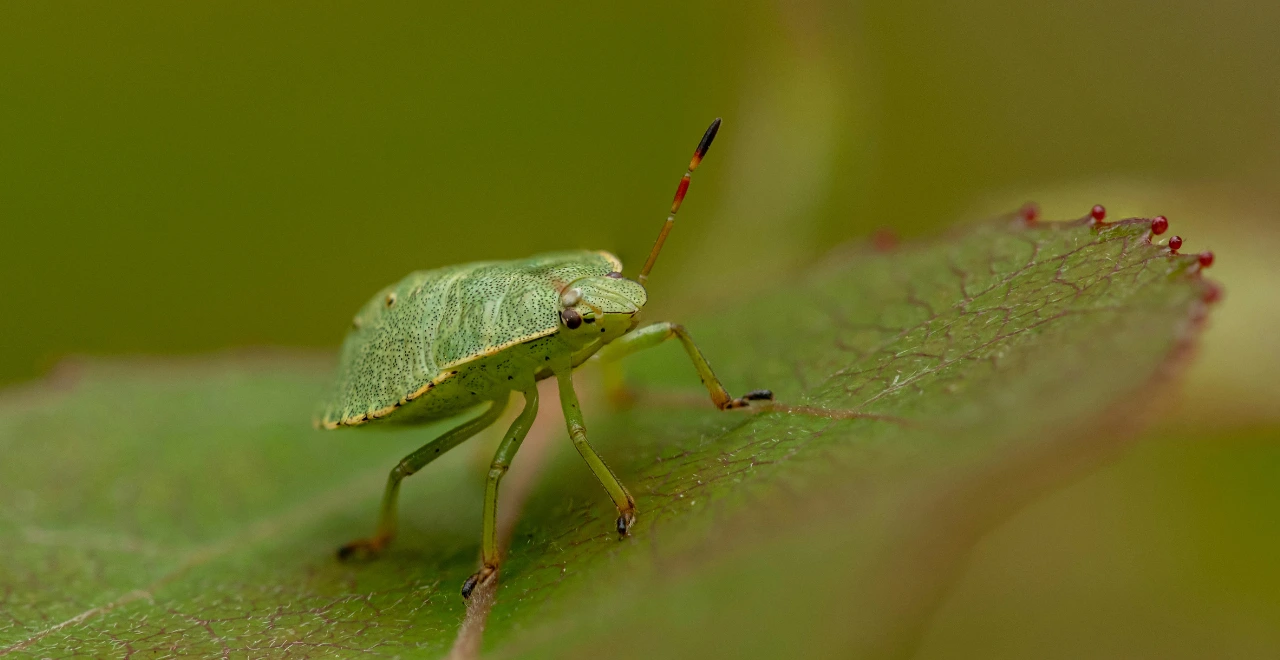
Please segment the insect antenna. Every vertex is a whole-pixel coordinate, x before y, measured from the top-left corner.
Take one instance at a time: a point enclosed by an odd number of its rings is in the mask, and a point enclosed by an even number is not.
[[[689,187],[692,175],[705,155],[716,135],[721,124],[721,118],[716,118],[706,131],[698,145],[689,164],[687,172],[683,176],[676,191],[668,217],[637,279],[641,286],[645,284],[668,235],[673,227],[676,215],[681,205]]]

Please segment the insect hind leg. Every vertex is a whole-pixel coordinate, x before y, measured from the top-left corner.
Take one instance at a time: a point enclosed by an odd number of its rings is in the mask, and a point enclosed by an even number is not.
[[[538,413],[539,403],[537,385],[531,385],[524,393],[526,403],[524,409],[511,425],[495,453],[487,479],[483,519],[482,568],[466,580],[461,590],[463,598],[469,598],[475,588],[496,575],[500,559],[497,535],[497,504],[500,481],[510,467],[515,455],[530,429]]]
[[[382,500],[378,524],[375,533],[372,537],[356,540],[341,546],[337,552],[339,560],[373,557],[380,553],[395,536],[397,529],[397,511],[398,495],[401,481],[451,449],[493,424],[501,416],[507,405],[506,399],[492,402],[488,409],[479,416],[448,431],[402,459],[390,472]]]

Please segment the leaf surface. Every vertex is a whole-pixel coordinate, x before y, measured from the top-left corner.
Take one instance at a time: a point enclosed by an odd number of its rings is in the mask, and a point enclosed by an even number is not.
[[[1200,277],[1197,260],[1149,243],[1149,222],[1023,224],[1002,220],[884,252],[856,246],[837,252],[799,278],[764,288],[738,283],[729,301],[686,324],[731,391],[771,387],[779,402],[767,411],[718,413],[704,401],[691,366],[675,344],[633,358],[627,369],[639,401],[622,411],[599,405],[587,409],[591,440],[636,497],[642,514],[631,538],[619,543],[612,531],[613,507],[555,427],[552,452],[516,524],[484,639],[484,650],[498,657],[897,655],[910,649],[967,550],[990,524],[1057,481],[1113,454],[1133,433],[1193,341],[1216,289]],[[330,375],[326,361],[304,356],[259,355],[151,364],[90,363],[47,382],[5,394],[0,408],[0,650],[43,657],[86,655],[331,657],[444,655],[452,645],[466,608],[456,589],[476,566],[485,457],[456,450],[406,482],[401,505],[402,535],[382,559],[343,565],[332,559],[335,547],[370,530],[385,474],[397,459],[444,427],[404,432],[318,432],[306,423]]]

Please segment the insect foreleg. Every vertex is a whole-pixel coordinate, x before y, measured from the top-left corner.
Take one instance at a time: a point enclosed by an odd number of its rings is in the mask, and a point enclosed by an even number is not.
[[[531,385],[524,393],[526,403],[522,412],[511,425],[496,452],[488,473],[484,504],[482,553],[483,563],[482,569],[467,579],[462,588],[463,598],[469,597],[474,588],[496,572],[499,562],[499,553],[496,528],[498,488],[502,478],[508,470],[515,455],[530,429],[537,415],[539,406],[538,389]]]
[[[611,362],[636,352],[656,346],[672,337],[678,337],[710,395],[714,404],[722,410],[748,406],[751,400],[772,400],[774,395],[768,390],[754,390],[741,397],[735,398],[731,397],[714,373],[709,363],[695,344],[686,329],[682,325],[664,322],[651,325],[638,329],[615,340],[601,349],[598,353],[602,361]]]
[[[617,523],[617,531],[623,536],[627,535],[636,515],[636,505],[632,497],[587,441],[585,423],[576,394],[573,388],[570,369],[556,372],[561,402],[568,431],[577,450],[611,497],[620,514]]]
[[[384,493],[377,528],[373,537],[348,543],[338,550],[338,559],[346,559],[358,555],[364,556],[378,554],[395,536],[397,525],[397,503],[400,484],[403,478],[413,474],[444,453],[493,424],[502,414],[507,404],[506,400],[493,402],[487,410],[479,416],[448,431],[402,459],[390,473]]]

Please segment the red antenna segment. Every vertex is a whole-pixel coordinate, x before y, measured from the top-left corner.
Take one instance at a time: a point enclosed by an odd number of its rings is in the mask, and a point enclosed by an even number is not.
[[[705,155],[716,135],[721,124],[721,118],[716,118],[706,131],[698,145],[689,164],[688,169],[680,181],[671,206],[670,212],[652,250],[636,280],[642,285],[645,284],[668,235],[673,227],[676,215],[683,201],[689,187],[692,175]]]

